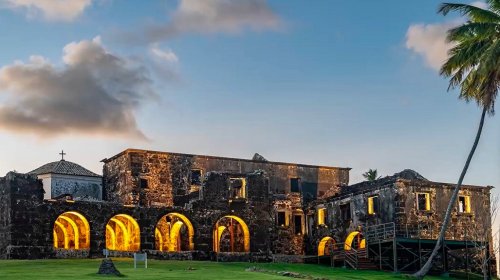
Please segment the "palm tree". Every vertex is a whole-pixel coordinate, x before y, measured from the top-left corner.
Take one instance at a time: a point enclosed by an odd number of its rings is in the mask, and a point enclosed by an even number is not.
[[[362,174],[364,178],[371,182],[372,181],[374,181],[380,178],[380,176],[378,176],[378,173],[377,169],[369,169],[368,171]]]
[[[488,8],[484,9],[470,5],[446,3],[440,5],[438,12],[446,15],[450,12],[454,11],[468,17],[468,21],[461,25],[448,31],[447,40],[455,45],[449,52],[449,58],[442,66],[440,74],[450,78],[448,90],[459,87],[459,98],[467,102],[474,101],[482,110],[479,126],[474,142],[456,186],[450,199],[436,245],[426,263],[414,276],[418,278],[423,278],[431,268],[433,260],[442,245],[447,227],[449,223],[452,210],[456,202],[458,194],[464,178],[479,141],[481,134],[486,114],[494,115],[494,105],[500,85],[500,0],[486,0]]]

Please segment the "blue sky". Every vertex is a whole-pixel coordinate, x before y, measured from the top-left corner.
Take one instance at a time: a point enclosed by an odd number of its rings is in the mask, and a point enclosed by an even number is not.
[[[462,20],[456,15],[443,16],[435,14],[440,1],[365,1],[361,4],[356,1],[250,1],[259,6],[231,7],[221,12],[220,0],[207,1],[207,6],[193,8],[215,17],[198,18],[186,16],[192,7],[177,1],[101,1],[81,0],[83,7],[75,7],[73,16],[62,17],[58,7],[18,6],[15,0],[0,0],[0,67],[5,73],[18,67],[39,67],[27,66],[30,56],[38,54],[57,74],[46,84],[62,89],[58,75],[72,67],[101,67],[99,63],[78,62],[76,66],[63,59],[63,48],[72,42],[74,47],[65,49],[76,58],[88,61],[81,48],[97,46],[126,62],[134,62],[147,71],[150,80],[136,86],[131,79],[125,79],[125,87],[135,90],[152,89],[153,97],[140,93],[117,97],[125,103],[119,113],[131,114],[133,121],[108,124],[105,120],[117,116],[91,109],[101,96],[95,95],[72,107],[71,101],[43,103],[52,93],[41,90],[27,101],[14,85],[22,84],[14,76],[4,77],[5,86],[0,85],[0,112],[8,107],[36,113],[38,117],[53,122],[42,129],[36,124],[23,122],[23,130],[10,118],[0,118],[1,156],[0,175],[12,170],[25,172],[59,158],[58,151],[65,149],[68,159],[101,174],[102,165],[99,161],[129,147],[179,152],[250,158],[256,151],[271,160],[323,165],[352,167],[351,182],[360,181],[362,172],[376,167],[382,175],[391,175],[406,168],[414,169],[427,178],[436,181],[455,182],[471,146],[480,116],[478,106],[459,101],[455,92],[446,93],[447,81],[438,75],[435,64],[446,46],[441,43],[444,28]],[[471,184],[500,186],[500,120],[495,117],[487,119],[482,139],[465,182]],[[29,107],[40,102],[55,110],[49,112]],[[152,26],[161,30],[159,37],[147,38]],[[115,79],[123,71],[129,75],[141,73],[119,67]],[[96,115],[82,125],[77,116],[87,119],[86,114]],[[109,86],[106,74],[99,82]],[[78,105],[87,108],[75,116]],[[135,129],[140,131],[148,140],[134,134]],[[90,69],[91,73],[105,73],[98,69]],[[85,91],[85,85],[72,96]]]

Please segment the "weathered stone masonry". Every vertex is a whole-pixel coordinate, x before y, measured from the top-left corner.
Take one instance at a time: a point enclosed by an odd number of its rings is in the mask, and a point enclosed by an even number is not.
[[[223,261],[268,261],[272,260],[303,261],[295,256],[328,255],[333,243],[345,243],[346,248],[371,250],[374,241],[364,237],[371,229],[392,224],[398,238],[432,240],[436,238],[453,185],[428,181],[417,173],[409,170],[371,182],[364,182],[349,186],[349,168],[328,167],[267,161],[260,156],[250,160],[128,149],[117,155],[103,161],[103,200],[70,197],[44,200],[44,188],[35,175],[11,173],[0,179],[0,258],[100,257],[104,248],[111,249],[112,256],[126,256],[137,250],[146,251],[151,256],[161,259],[207,259]],[[471,238],[471,227],[487,228],[491,241],[491,223],[489,213],[490,187],[464,186],[447,235],[447,240],[463,241]],[[408,270],[419,268],[417,262],[403,252],[397,261],[413,264]],[[446,271],[448,263],[458,263],[457,268],[464,265],[458,261],[443,261],[442,271]],[[75,215],[80,216],[79,220],[70,221]],[[88,236],[83,218],[88,222]],[[394,269],[385,264],[380,269]],[[367,260],[377,262],[376,255]]]

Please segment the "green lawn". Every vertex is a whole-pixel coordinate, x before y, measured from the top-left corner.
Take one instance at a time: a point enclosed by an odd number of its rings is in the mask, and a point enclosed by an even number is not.
[[[279,276],[272,273],[253,272],[245,271],[247,267],[255,266],[266,271],[286,271],[295,272],[316,277],[323,277],[329,279],[403,279],[405,277],[389,273],[374,271],[357,271],[316,265],[261,263],[257,264],[247,263],[224,263],[193,261],[166,261],[150,260],[148,269],[140,268],[134,269],[132,259],[113,259],[115,265],[120,272],[125,275],[125,279],[236,279],[240,280],[249,279],[294,279],[294,278]],[[10,260],[0,261],[0,279],[28,279],[32,280],[39,279],[99,279],[110,278],[96,275],[101,259],[67,259],[65,260]]]

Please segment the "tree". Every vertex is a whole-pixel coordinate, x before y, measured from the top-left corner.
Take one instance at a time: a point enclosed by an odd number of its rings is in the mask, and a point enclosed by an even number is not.
[[[442,66],[440,74],[450,78],[448,90],[459,88],[459,98],[467,102],[474,101],[483,110],[474,142],[449,202],[435,247],[426,263],[414,276],[418,278],[423,278],[431,268],[433,260],[442,245],[447,227],[462,183],[480,139],[486,113],[492,116],[494,112],[494,106],[500,85],[500,0],[486,0],[488,8],[484,9],[470,5],[462,4],[444,3],[439,6],[438,13],[445,15],[453,11],[468,17],[467,22],[448,31],[447,40],[455,45],[449,52],[449,58]]]
[[[378,172],[377,169],[369,169],[368,171],[362,174],[364,178],[368,180],[369,181],[374,181],[380,178],[380,176],[378,176]]]

